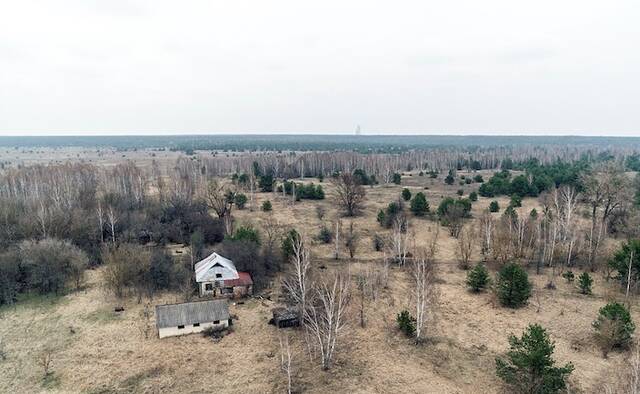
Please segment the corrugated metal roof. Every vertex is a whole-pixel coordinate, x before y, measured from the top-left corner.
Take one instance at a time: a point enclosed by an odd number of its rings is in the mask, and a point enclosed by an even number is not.
[[[177,304],[161,305],[156,305],[156,324],[157,328],[175,327],[181,325],[190,325],[196,323],[212,322],[217,320],[221,321],[229,319],[229,314],[228,305],[226,300],[208,300],[204,301]]]
[[[237,279],[224,280],[224,285],[233,287],[236,286],[248,286],[253,285],[253,282],[249,273],[247,272],[238,272],[239,278]]]
[[[214,281],[220,279],[224,280],[229,279],[238,279],[237,271],[232,261],[214,252],[204,259],[195,264],[195,272],[196,282],[200,283],[203,282]],[[215,274],[223,275],[219,277]]]

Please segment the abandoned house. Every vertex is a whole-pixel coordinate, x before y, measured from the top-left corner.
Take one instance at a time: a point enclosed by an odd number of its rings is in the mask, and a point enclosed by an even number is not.
[[[195,264],[195,277],[199,287],[200,296],[227,297],[237,298],[253,294],[253,283],[250,274],[246,272],[238,272],[232,261],[216,253],[215,252],[201,261]]]
[[[209,300],[205,301],[192,302],[176,304],[157,305],[155,313],[159,338],[182,335],[200,332],[208,328],[217,329],[224,329],[232,324],[226,300]]]
[[[300,322],[298,314],[296,311],[289,309],[280,307],[272,309],[273,316],[269,323],[274,325],[278,328],[293,327],[299,326]]]

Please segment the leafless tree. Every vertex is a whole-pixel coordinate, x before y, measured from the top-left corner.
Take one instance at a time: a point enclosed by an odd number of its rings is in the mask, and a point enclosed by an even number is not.
[[[444,215],[444,219],[449,229],[450,235],[456,238],[458,237],[464,223],[464,217],[465,215],[463,207],[457,204],[451,204],[447,209]]]
[[[285,334],[279,336],[280,354],[280,367],[282,371],[287,377],[287,393],[290,394],[292,393],[292,373],[293,369],[292,365],[293,361],[291,345],[289,336]]]
[[[404,265],[407,257],[409,245],[408,222],[406,218],[398,216],[394,219],[393,225],[393,229],[391,241],[391,247],[394,260],[400,265]]]
[[[291,257],[290,272],[283,280],[283,284],[288,294],[296,305],[298,309],[300,316],[303,316],[308,304],[308,300],[311,284],[310,278],[311,272],[311,263],[309,250],[302,236],[298,236],[293,239],[293,253]]]
[[[313,336],[321,356],[321,364],[323,369],[327,370],[331,367],[332,361],[338,349],[338,340],[347,323],[346,314],[348,305],[350,300],[349,279],[340,275],[335,275],[331,282],[323,282],[315,287],[313,300],[309,304],[305,312],[305,326]]]
[[[437,237],[434,237],[428,248],[416,251],[416,256],[412,259],[411,272],[414,284],[413,293],[416,311],[416,325],[415,334],[417,344],[424,339],[425,327],[430,316],[433,316],[433,309],[435,306],[436,289],[435,284],[435,266],[434,259],[436,248]]]
[[[206,192],[205,199],[209,208],[214,210],[217,216],[223,221],[226,234],[231,234],[233,233],[231,213],[236,193],[236,191],[230,189],[216,181],[212,181],[208,183]]]
[[[341,223],[339,217],[336,221],[336,227],[334,239],[334,259],[337,260],[339,259],[340,243]]]
[[[152,331],[151,316],[152,318],[152,311],[150,303],[146,303],[141,311],[139,315],[140,319],[139,324],[139,328],[141,332],[145,339],[149,339],[149,336]]]
[[[583,177],[584,191],[584,200],[589,205],[590,209],[591,224],[588,239],[588,263],[591,269],[594,270],[602,237],[606,232],[606,228],[607,222],[613,213],[622,208],[631,198],[630,182],[620,167],[614,164],[604,164]]]
[[[107,210],[107,219],[109,223],[111,233],[112,237],[112,242],[115,246],[116,240],[116,223],[117,225],[119,219],[118,218],[117,211],[114,207],[110,205]]]
[[[471,226],[466,229],[462,228],[457,239],[458,243],[456,252],[457,256],[460,269],[469,269],[469,264],[473,251],[473,247],[475,243],[475,227]]]
[[[104,242],[104,218],[105,214],[102,207],[102,203],[98,200],[96,210],[96,214],[98,221],[98,229],[99,231],[101,244],[105,243]]]
[[[607,384],[603,387],[603,394],[640,394],[640,346],[636,343],[635,343],[632,357],[628,361],[624,370],[617,376],[615,376],[611,383]]]
[[[345,245],[349,252],[350,259],[353,259],[357,250],[357,246],[359,238],[359,234],[355,229],[353,221],[351,221],[348,228],[348,231],[345,236]]]
[[[364,187],[359,183],[358,178],[349,173],[344,173],[333,179],[333,184],[335,185],[337,202],[344,210],[347,216],[353,216],[358,213],[365,198],[366,193]]]
[[[38,364],[43,370],[44,378],[46,378],[52,373],[51,368],[53,360],[53,354],[54,356],[53,350],[49,348],[45,348],[39,353],[37,360]]]
[[[493,218],[491,214],[488,210],[484,210],[479,219],[480,225],[481,254],[485,257],[490,254],[490,250],[492,243],[492,238],[494,230],[494,222]]]
[[[282,238],[282,227],[278,220],[271,215],[268,215],[262,222],[263,235],[264,235],[262,242],[263,246],[263,257],[265,260],[265,264],[268,269],[277,269],[278,261],[278,246]]]

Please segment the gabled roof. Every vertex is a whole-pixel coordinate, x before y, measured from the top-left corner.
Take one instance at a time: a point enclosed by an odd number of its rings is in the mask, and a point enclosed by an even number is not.
[[[210,271],[213,267],[218,266],[227,273],[226,274],[224,279],[236,279],[239,277],[236,269],[232,261],[214,252],[206,258],[195,264],[195,272],[196,282],[201,282],[211,280],[215,280],[215,276],[211,276]]]
[[[157,328],[176,327],[182,325],[190,325],[196,323],[212,322],[217,320],[221,321],[229,319],[229,314],[228,305],[226,300],[210,300],[206,301],[194,302],[177,304],[161,305],[156,305],[156,324]]]

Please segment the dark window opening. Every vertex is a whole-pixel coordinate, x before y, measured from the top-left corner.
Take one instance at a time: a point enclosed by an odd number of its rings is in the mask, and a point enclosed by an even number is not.
[[[178,325],[178,329],[184,329],[185,326],[183,325]]]
[[[194,322],[193,327],[199,327],[200,325],[200,323],[195,323]]]
[[[216,320],[212,323],[214,324],[218,324],[221,322],[218,320]]]
[[[216,274],[216,278],[222,278],[222,274],[218,273]]]
[[[205,284],[205,289],[206,291],[210,291],[213,290],[213,285],[209,283]]]

